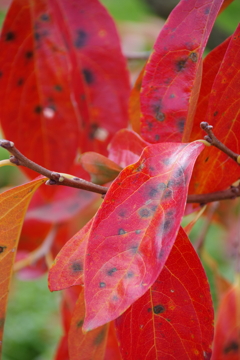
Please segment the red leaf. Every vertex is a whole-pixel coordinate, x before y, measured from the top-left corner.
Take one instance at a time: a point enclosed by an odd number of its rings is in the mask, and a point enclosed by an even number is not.
[[[103,360],[104,358],[105,351],[108,333],[109,324],[104,325],[100,327],[85,334],[82,331],[82,327],[84,319],[85,312],[84,297],[83,292],[81,292],[78,300],[75,307],[72,318],[71,323],[68,340],[69,346],[69,354],[71,360],[90,360],[88,359],[97,360]]]
[[[153,53],[146,67],[146,71],[143,81],[141,97],[142,124],[141,133],[144,139],[152,143],[168,141],[189,141],[193,118],[198,96],[201,80],[201,60],[204,49],[211,30],[223,0],[193,0],[189,2],[183,1],[172,11],[155,44]]]
[[[95,217],[89,237],[84,268],[86,311],[86,317],[84,325],[84,330],[89,330],[115,319],[135,301],[146,292],[156,279],[164,265],[175,239],[185,207],[188,185],[195,159],[202,150],[204,145],[199,142],[188,144],[164,143],[149,146],[145,148],[138,162],[125,168],[112,184],[106,195],[103,203]]]
[[[107,340],[105,355],[104,360],[122,360],[122,358],[120,352],[118,341],[116,335],[116,331],[114,322],[111,322],[109,325],[108,339]]]
[[[231,289],[222,300],[218,312],[213,347],[213,353],[212,360],[239,360],[240,354],[240,340],[239,335],[240,331],[239,310],[239,302],[240,294],[239,283],[238,285],[231,288]]]
[[[97,152],[106,153],[106,145],[116,131],[127,125],[127,110],[129,91],[129,85],[125,59],[121,53],[119,39],[113,21],[102,5],[96,0],[87,1],[61,0],[14,0],[10,9],[3,27],[0,44],[0,58],[1,80],[0,93],[1,101],[0,108],[2,127],[6,137],[14,141],[16,145],[27,157],[48,168],[63,172],[68,172],[76,156],[78,148],[82,151],[92,150]],[[34,176],[32,172],[26,170],[29,175]]]
[[[0,292],[0,346],[0,355],[1,353],[2,341],[4,323],[9,289],[13,265],[18,244],[18,242],[24,219],[25,213],[28,207],[30,201],[34,193],[38,188],[42,184],[46,181],[46,178],[41,177],[24,185],[19,186],[0,194],[0,285],[1,283]]]
[[[84,260],[88,238],[93,221],[92,219],[75,235],[67,243],[61,250],[57,256],[49,272],[49,290],[54,291],[60,290],[76,285],[83,285],[83,268]]]
[[[213,337],[213,327],[212,325],[214,317],[210,292],[206,275],[199,259],[195,251],[183,230],[181,228],[175,243],[163,269],[157,280],[147,292],[139,299],[119,318],[115,322],[117,327],[122,355],[125,360],[139,360],[143,359],[154,360],[165,360],[174,359],[179,360],[192,359],[210,359],[211,355],[211,345]]]
[[[239,26],[232,36],[229,43],[227,42],[214,51],[213,55],[206,58],[206,64],[207,68],[211,68],[214,55],[218,54],[220,56],[216,60],[217,64],[210,76],[208,85],[208,74],[204,79],[201,101],[199,105],[197,116],[198,121],[204,120],[214,126],[214,133],[219,140],[236,153],[240,152],[239,138],[235,135],[240,132],[240,115],[239,111],[240,105],[240,90],[239,86],[240,78],[240,73],[235,69],[238,65],[240,54],[240,26]],[[194,171],[191,187],[191,192],[198,193],[207,193],[222,190],[229,186],[239,178],[239,166],[230,158],[225,154],[214,147],[208,147],[199,158]],[[215,70],[217,73],[211,88],[211,93],[208,100],[208,107],[204,104],[205,90],[208,94]],[[197,131],[192,137],[197,138],[205,136],[203,131]],[[206,114],[205,119],[200,117],[202,116],[201,103]],[[218,66],[222,56],[223,58],[220,66]]]
[[[123,168],[131,164],[137,162],[144,148],[150,144],[146,142],[138,135],[134,132],[127,129],[123,129],[118,132],[113,138],[111,142],[108,147],[109,153],[109,159],[110,159],[119,165]]]

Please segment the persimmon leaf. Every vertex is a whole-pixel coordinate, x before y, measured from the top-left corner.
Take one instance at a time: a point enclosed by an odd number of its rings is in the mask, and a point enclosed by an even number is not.
[[[85,1],[63,0],[56,1],[52,0],[14,0],[8,13],[1,33],[0,48],[0,58],[1,78],[0,95],[1,99],[0,110],[2,128],[6,137],[11,139],[16,145],[27,157],[48,168],[61,172],[68,172],[76,156],[77,152],[94,151],[106,154],[106,145],[116,131],[127,125],[128,111],[129,83],[125,60],[121,52],[120,43],[115,26],[110,16],[98,0]],[[30,176],[35,176],[32,171],[24,169]]]
[[[164,265],[176,237],[184,211],[189,181],[195,160],[205,146],[199,141],[190,144],[164,143],[152,145],[145,148],[138,162],[125,168],[115,180],[109,189],[102,204],[95,217],[89,236],[85,259],[84,272],[86,311],[86,316],[84,326],[84,330],[90,330],[114,319],[120,315],[135,301],[146,292],[156,279]]]
[[[105,352],[108,334],[109,324],[103,325],[96,329],[84,334],[82,330],[83,321],[84,321],[85,312],[84,295],[82,291],[76,304],[71,321],[71,324],[68,337],[69,350],[70,360],[86,360],[90,359],[95,360],[103,360]]]
[[[122,356],[125,360],[162,359],[210,359],[211,355],[211,345],[213,337],[213,324],[214,316],[209,286],[206,275],[197,254],[186,235],[184,231],[180,228],[178,235],[163,269],[158,278],[148,291],[129,308],[122,316],[115,320]]]
[[[204,49],[211,30],[220,8],[223,0],[193,0],[189,2],[183,0],[174,8],[167,21],[160,33],[154,46],[154,50],[146,66],[145,74],[143,78],[142,89],[140,96],[142,117],[141,122],[141,134],[146,141],[153,143],[167,141],[189,141],[193,118],[201,82],[201,61]]]
[[[83,285],[83,270],[84,260],[87,244],[88,238],[93,221],[93,219],[87,223],[77,234],[73,236],[61,250],[57,256],[49,272],[49,290],[54,291],[60,290],[76,285]]]
[[[43,184],[47,179],[42,177],[25,184],[14,188],[0,194],[0,320],[0,353],[1,355],[2,340],[4,323],[9,289],[11,279],[14,260],[18,245],[18,242],[24,219],[24,217],[30,201],[34,193],[42,183]]]
[[[225,42],[218,50],[215,50],[213,56],[217,53],[219,57],[224,56],[215,77],[208,100],[208,106],[204,105],[204,93],[200,98],[201,102],[206,110],[206,116],[204,120],[210,123],[214,128],[214,132],[215,136],[234,152],[239,153],[240,151],[239,139],[236,135],[240,132],[240,127],[239,123],[240,117],[239,109],[240,105],[240,93],[239,89],[240,73],[236,69],[240,55],[240,27],[239,25],[234,34],[231,36],[230,41]],[[191,192],[198,193],[205,193],[223,190],[229,186],[239,178],[239,165],[225,154],[214,147],[208,147],[199,158],[194,170],[191,188]],[[203,131],[197,132],[191,136],[197,138],[205,136]],[[203,84],[203,92],[207,85],[209,81],[207,75]],[[199,106],[197,114],[197,119],[199,122],[202,112]],[[211,67],[213,57],[209,55],[209,67]],[[219,66],[219,61],[216,57],[216,62]],[[208,61],[206,58],[206,64]]]
[[[214,339],[213,346],[213,351],[212,360],[238,360],[240,356],[240,347],[239,334],[240,330],[239,311],[240,311],[239,304],[240,292],[239,283],[230,289],[225,295],[222,300],[219,307],[217,316]]]

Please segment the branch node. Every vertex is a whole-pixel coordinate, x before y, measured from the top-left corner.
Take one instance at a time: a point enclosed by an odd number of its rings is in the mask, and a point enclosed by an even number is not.
[[[0,146],[6,149],[10,149],[14,147],[14,142],[6,140],[0,140]]]
[[[214,143],[213,142],[212,138],[208,135],[206,135],[205,137],[204,135],[204,140],[205,140],[210,144]]]
[[[53,180],[54,179],[50,179],[46,181],[45,184],[46,185],[57,185],[57,181]]]
[[[213,126],[208,124],[207,122],[201,122],[200,125],[201,129],[205,130],[204,131],[213,129]]]
[[[18,160],[15,156],[11,155],[13,156],[10,156],[9,161],[10,159],[10,162],[18,166],[21,165],[20,160],[19,162],[19,158]]]
[[[59,173],[55,172],[51,172],[50,178],[52,178],[50,179],[56,182],[56,183],[60,181],[59,178],[60,180],[61,175]]]

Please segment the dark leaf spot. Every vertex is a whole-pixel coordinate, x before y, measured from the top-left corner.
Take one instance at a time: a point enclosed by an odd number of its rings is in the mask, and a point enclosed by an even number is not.
[[[174,175],[172,175],[176,178],[177,178],[184,175],[184,172],[182,167],[180,167],[174,171]]]
[[[0,79],[3,75],[3,74],[1,70],[0,73]]]
[[[118,214],[119,216],[123,218],[127,216],[127,211],[123,209],[121,209]]]
[[[208,156],[205,160],[206,163],[209,159],[209,158]]]
[[[150,210],[146,208],[143,208],[139,210],[139,214],[141,218],[147,218],[151,216],[151,212]]]
[[[180,133],[183,133],[185,124],[185,120],[186,119],[182,118],[178,121],[177,126]]]
[[[157,305],[153,307],[153,310],[154,314],[159,314],[165,312],[165,307],[162,305]]]
[[[94,77],[92,73],[89,69],[84,69],[82,70],[84,78],[87,84],[89,84],[89,85],[93,83],[94,81]]]
[[[21,77],[17,82],[18,87],[19,86],[23,85],[24,81],[23,77],[22,79]]]
[[[171,197],[172,195],[172,190],[169,189],[165,191],[163,195],[163,199],[167,199]]]
[[[83,271],[83,267],[81,262],[77,261],[76,261],[72,263],[71,266],[72,270],[75,272],[79,272]]]
[[[62,92],[63,89],[62,86],[57,84],[57,85],[54,86],[54,89],[59,92]]]
[[[50,20],[50,16],[46,13],[45,13],[41,15],[40,19],[43,21],[49,21]]]
[[[82,327],[84,320],[79,320],[77,323],[77,328],[78,328]]]
[[[93,342],[94,346],[96,346],[100,345],[103,341],[105,337],[106,331],[105,327],[104,329],[101,330],[95,338]]]
[[[177,72],[180,72],[181,71],[186,67],[187,59],[182,59],[176,62],[176,68]]]
[[[205,9],[204,12],[207,16],[210,12],[210,8],[209,7]]]
[[[100,288],[102,288],[106,287],[106,283],[104,282],[100,282],[99,284]]]
[[[96,132],[99,126],[97,125],[99,124],[94,123],[92,124],[91,125],[91,129],[89,134],[89,138],[93,140],[95,137]]]
[[[34,112],[38,114],[40,114],[41,113],[43,109],[41,105],[38,105],[34,108]]]
[[[121,228],[121,229],[118,230],[118,235],[122,235],[127,233],[126,232],[125,230]]]
[[[171,227],[172,221],[170,219],[166,219],[168,220],[165,220],[163,227],[165,233],[169,231]]]
[[[35,32],[34,35],[35,40],[38,41],[40,40],[41,36],[39,32]]]
[[[5,36],[5,40],[7,41],[11,41],[15,39],[15,37],[16,37],[14,32],[12,31],[10,31],[6,33]]]
[[[239,344],[235,341],[233,341],[227,345],[224,349],[225,350],[223,350],[225,354],[229,353],[230,352],[236,352],[234,353],[238,352],[239,346]]]
[[[158,189],[154,188],[150,189],[150,190],[148,194],[148,197],[153,198],[155,198],[159,193]]]
[[[149,308],[148,307],[147,312],[151,312],[152,310],[153,309]]]
[[[87,33],[83,30],[77,30],[76,34],[76,38],[74,44],[77,48],[80,48],[86,45],[87,39]]]
[[[217,116],[218,112],[219,111],[215,111],[213,114],[213,116]]]
[[[0,246],[0,253],[3,253],[6,248],[6,246]]]
[[[136,235],[137,234],[140,234],[141,232],[141,230],[135,230]]]
[[[31,59],[33,56],[33,51],[28,51],[25,53],[25,57],[28,59]]]
[[[127,278],[131,278],[134,277],[134,273],[132,272],[128,272],[127,274]]]
[[[164,113],[159,111],[159,112],[156,113],[156,119],[161,122],[164,121],[165,117],[165,114]]]
[[[110,269],[107,271],[107,275],[112,276],[117,270],[117,268],[113,267],[115,268]]]
[[[193,62],[197,62],[198,58],[198,54],[194,52],[192,52],[189,56],[189,57]]]
[[[155,141],[159,141],[160,139],[160,135],[159,134],[155,134]]]
[[[138,245],[134,245],[130,247],[130,249],[132,253],[132,254],[136,254],[138,250]]]

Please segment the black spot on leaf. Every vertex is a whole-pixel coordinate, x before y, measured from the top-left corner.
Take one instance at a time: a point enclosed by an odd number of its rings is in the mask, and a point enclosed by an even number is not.
[[[172,197],[172,190],[168,189],[165,191],[164,192],[162,199],[163,197],[163,199],[167,199],[171,197]]]
[[[71,266],[72,270],[75,272],[79,272],[83,271],[83,267],[81,262],[80,261],[76,261],[72,263]]]
[[[28,51],[25,53],[25,57],[28,59],[31,59],[33,56],[33,51]]]
[[[76,35],[76,37],[74,43],[75,47],[80,48],[81,48],[86,45],[87,40],[88,36],[86,32],[83,30],[77,30]]]
[[[77,323],[77,328],[83,327],[82,326],[84,322],[84,320],[79,320]]]
[[[40,18],[41,20],[46,22],[50,20],[50,16],[46,13],[42,14]]]
[[[177,122],[177,126],[180,133],[183,133],[185,124],[185,120],[186,119],[182,118],[178,120],[180,121]]]
[[[82,70],[84,78],[87,84],[89,84],[89,85],[93,83],[94,81],[94,77],[92,72],[88,69],[84,69]]]
[[[141,218],[147,218],[151,216],[151,211],[147,208],[143,208],[139,210],[139,214]]]
[[[204,14],[207,15],[210,13],[210,8],[208,6],[206,9],[205,7]]]
[[[93,341],[94,346],[99,346],[103,341],[105,337],[106,331],[106,329],[105,328],[101,330],[97,335]]]
[[[174,172],[173,176],[176,178],[180,177],[180,176],[184,175],[184,172],[182,167],[178,167],[180,168],[177,168]]]
[[[41,36],[42,35],[38,32],[35,32],[34,35],[35,40],[38,41],[40,40]]]
[[[159,134],[155,134],[155,141],[159,141],[160,139],[160,135]]]
[[[134,277],[134,273],[132,272],[128,272],[127,274],[127,278],[131,278]]]
[[[219,111],[215,111],[213,114],[213,116],[217,116],[218,112]]]
[[[135,230],[136,235],[137,234],[140,234],[141,232],[141,230]]]
[[[122,235],[126,234],[126,231],[125,230],[121,228],[121,229],[118,230],[118,235]]]
[[[154,315],[155,314],[159,314],[165,312],[165,307],[162,305],[155,305],[153,308]]]
[[[166,219],[164,222],[163,227],[164,233],[169,232],[170,229],[172,225],[172,221],[170,219]]]
[[[187,59],[181,59],[177,61],[176,64],[176,71],[179,72],[183,70],[184,69],[185,69],[187,61]]]
[[[6,41],[10,41],[14,40],[16,36],[14,32],[12,31],[8,31],[5,35],[5,39]]]
[[[159,111],[156,113],[156,119],[161,122],[163,122],[165,118],[165,114],[163,112]]]
[[[6,246],[0,246],[0,253],[3,253],[6,248]]]
[[[41,113],[43,109],[41,105],[37,105],[34,109],[34,111],[36,114],[40,114]]]
[[[209,159],[209,158],[208,156],[205,160],[206,163]]]
[[[22,79],[21,77],[17,82],[18,87],[19,86],[23,85],[24,81],[23,77]]]
[[[106,283],[104,282],[100,282],[99,284],[100,288],[102,288],[106,287]]]
[[[107,271],[107,275],[112,276],[117,270],[117,268],[115,267],[111,269],[110,269]]]
[[[58,84],[54,86],[54,89],[58,92],[62,92],[63,89],[61,85]]]
[[[226,355],[227,354],[231,352],[235,353],[238,352],[239,348],[239,344],[235,341],[230,342],[227,346],[226,345],[223,351]]]
[[[92,124],[91,125],[89,136],[89,137],[92,141],[95,137],[96,132],[99,127],[98,124],[94,123]]]

